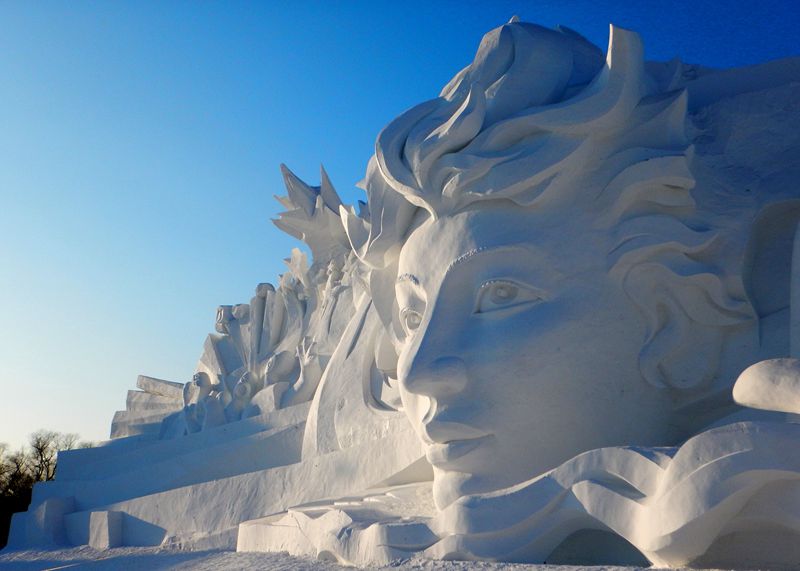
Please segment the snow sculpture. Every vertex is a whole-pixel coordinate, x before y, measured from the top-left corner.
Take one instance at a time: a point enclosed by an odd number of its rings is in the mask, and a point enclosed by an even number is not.
[[[118,437],[99,449],[67,452],[59,461],[59,480],[37,487],[31,511],[14,519],[13,544],[36,542],[167,544],[285,551],[369,565],[411,556],[519,561],[744,567],[789,565],[800,560],[800,423],[800,324],[797,291],[800,153],[800,58],[721,72],[678,62],[645,62],[638,35],[613,26],[607,54],[568,28],[552,30],[514,20],[484,36],[474,60],[434,98],[402,114],[379,134],[363,187],[369,199],[357,209],[343,205],[323,170],[319,187],[309,186],[283,167],[288,194],[278,226],[308,244],[312,261],[295,249],[277,287],[261,283],[249,304],[220,307],[193,380],[182,387],[182,409],[169,409],[159,424],[115,423]]]
[[[137,386],[140,390],[128,391],[126,402],[126,410],[117,412],[114,417],[111,428],[111,438],[117,438],[150,432],[158,433],[165,418],[172,413],[182,409],[183,404],[182,395],[183,388],[182,384],[149,377],[141,374],[137,380]]]
[[[260,284],[250,304],[218,307],[216,322],[217,335],[208,336],[197,374],[184,388],[184,410],[172,418],[166,434],[179,436],[265,413],[287,405],[307,402],[312,398],[328,361],[354,309],[350,271],[345,273],[342,268],[352,256],[338,213],[341,202],[323,169],[321,187],[309,187],[286,168],[282,168],[289,196],[278,199],[287,210],[275,223],[279,228],[306,242],[312,252],[314,263],[309,269],[305,253],[295,248],[286,263],[290,272],[283,275],[277,290],[271,283]]]
[[[553,31],[513,21],[485,36],[474,62],[455,77],[438,98],[409,110],[380,133],[367,181],[369,196],[395,191],[418,208],[411,215],[385,198],[369,211],[372,219],[398,221],[389,231],[404,243],[398,257],[388,263],[383,243],[370,260],[370,243],[347,232],[362,260],[396,277],[395,296],[375,296],[375,304],[386,303],[397,353],[396,378],[401,401],[433,467],[432,503],[417,486],[368,494],[343,506],[314,504],[241,526],[239,547],[333,554],[349,562],[385,561],[421,550],[430,557],[569,562],[592,553],[606,563],[645,562],[668,566],[796,563],[799,436],[795,423],[734,422],[731,382],[749,363],[787,352],[788,294],[762,282],[791,256],[791,246],[775,252],[777,242],[791,242],[797,219],[796,188],[764,183],[757,196],[706,175],[699,186],[691,165],[707,169],[714,161],[696,161],[686,122],[691,97],[707,97],[708,84],[686,81],[698,72],[677,62],[645,65],[639,36],[613,27],[605,65],[598,49],[568,30]],[[743,375],[735,394],[741,405],[797,414],[798,370],[780,360],[763,362]],[[409,521],[409,496],[418,516]],[[742,86],[731,80],[726,95]]]

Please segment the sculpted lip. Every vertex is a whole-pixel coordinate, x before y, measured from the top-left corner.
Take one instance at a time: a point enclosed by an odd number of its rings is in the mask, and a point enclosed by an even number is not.
[[[493,436],[489,434],[482,437],[449,441],[444,443],[438,443],[430,444],[426,449],[426,458],[432,465],[444,467],[470,453]]]
[[[423,424],[422,437],[426,444],[426,457],[432,465],[441,466],[446,466],[473,451],[491,437],[492,435],[468,425],[456,422],[437,420],[434,416],[434,419]]]
[[[436,418],[423,424],[422,435],[423,440],[428,444],[446,444],[455,441],[470,440],[487,436],[487,433],[469,425],[457,422],[445,421]]]

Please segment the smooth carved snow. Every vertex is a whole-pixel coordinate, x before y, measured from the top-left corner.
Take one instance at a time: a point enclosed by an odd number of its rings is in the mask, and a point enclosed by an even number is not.
[[[30,511],[13,519],[11,545],[69,542],[103,546],[136,544],[285,551],[364,566],[409,557],[716,567],[768,567],[797,563],[800,503],[800,371],[797,358],[797,229],[800,218],[800,113],[800,59],[719,72],[680,62],[647,62],[639,35],[612,26],[607,54],[568,28],[549,29],[513,20],[485,35],[473,60],[432,99],[404,112],[379,134],[361,186],[367,198],[356,207],[343,204],[323,169],[316,187],[281,166],[287,192],[276,226],[307,244],[312,257],[294,248],[276,285],[260,283],[249,303],[220,306],[192,380],[184,385],[143,377],[112,425],[112,441],[98,448],[61,453],[57,480],[36,487]]]

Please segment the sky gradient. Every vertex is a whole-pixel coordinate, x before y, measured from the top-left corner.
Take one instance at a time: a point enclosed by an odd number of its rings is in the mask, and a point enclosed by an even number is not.
[[[611,2],[578,0],[525,2],[37,2],[0,3],[0,211],[0,299],[4,303],[0,332],[0,441],[18,447],[39,427],[80,434],[86,440],[106,439],[114,411],[124,409],[126,391],[134,388],[137,373],[184,382],[190,379],[206,335],[213,330],[216,305],[248,302],[258,282],[275,282],[295,241],[270,224],[280,208],[271,196],[284,193],[278,165],[283,161],[310,184],[318,184],[321,161],[346,203],[363,196],[353,185],[363,176],[377,134],[386,123],[412,105],[436,96],[443,85],[471,59],[483,34],[514,16],[547,26],[566,24],[606,49],[609,21],[641,33],[648,59],[665,60],[673,57],[714,67],[734,67],[799,54],[800,8],[795,0],[747,2]]]

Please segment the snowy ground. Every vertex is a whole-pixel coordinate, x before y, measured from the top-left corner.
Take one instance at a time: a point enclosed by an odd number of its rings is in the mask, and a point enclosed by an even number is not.
[[[69,549],[32,551],[0,551],[0,571],[14,570],[27,571],[90,569],[94,571],[105,570],[142,570],[150,571],[172,569],[210,571],[233,570],[252,570],[271,571],[284,570],[307,571],[328,571],[350,569],[333,563],[293,557],[283,553],[239,553],[227,551],[179,551],[156,548],[136,548],[126,547],[100,551],[87,547]],[[454,562],[419,560],[401,561],[382,569],[392,570],[447,571],[475,570],[490,571],[498,570],[509,571],[578,571],[582,570],[603,571],[636,571],[641,568],[625,567],[574,567],[471,562]]]

